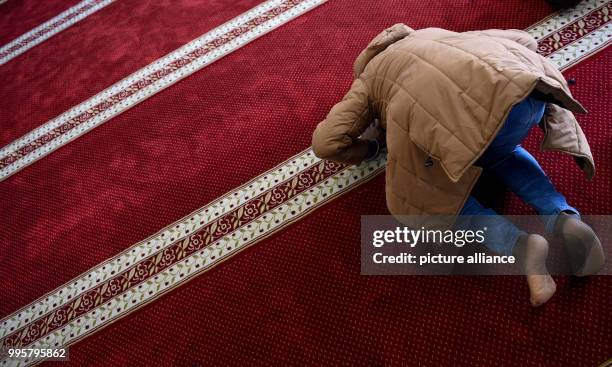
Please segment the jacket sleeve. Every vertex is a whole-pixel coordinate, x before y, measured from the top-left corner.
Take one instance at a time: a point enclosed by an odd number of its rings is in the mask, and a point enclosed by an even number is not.
[[[522,45],[534,52],[537,52],[538,45],[536,40],[527,32],[521,30],[513,29],[504,30],[494,29],[478,31],[465,32],[471,34],[478,34],[492,37],[509,39]]]
[[[320,158],[350,164],[358,164],[362,162],[368,153],[368,142],[358,138],[369,126],[373,118],[369,104],[366,86],[361,79],[356,79],[353,83],[351,88],[344,98],[331,109],[325,120],[319,123],[313,134],[312,145],[315,155]]]

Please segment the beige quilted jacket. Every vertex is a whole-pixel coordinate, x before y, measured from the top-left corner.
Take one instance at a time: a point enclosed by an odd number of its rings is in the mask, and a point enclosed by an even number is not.
[[[572,112],[586,113],[585,109],[573,98],[561,73],[545,58],[536,53],[536,42],[528,33],[517,30],[494,30],[459,33],[435,28],[415,30],[399,23],[378,35],[358,57],[354,66],[354,82],[343,100],[334,106],[313,133],[313,150],[318,157],[358,165],[367,154],[367,143],[359,137],[375,118],[379,118],[387,134],[388,160],[386,171],[386,193],[388,208],[393,215],[426,214],[456,214],[461,210],[482,169],[473,165],[499,131],[513,106],[532,94],[548,102],[544,119],[540,124],[546,133],[541,148],[566,152],[574,156],[589,179],[594,175],[594,164],[588,143]]]

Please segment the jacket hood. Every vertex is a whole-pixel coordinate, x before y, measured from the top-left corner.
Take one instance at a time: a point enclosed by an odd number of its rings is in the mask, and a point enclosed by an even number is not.
[[[377,55],[385,50],[390,45],[406,37],[414,31],[414,30],[402,23],[398,23],[386,29],[375,37],[361,53],[357,58],[354,64],[354,79],[357,79],[361,74],[371,59],[372,59]]]

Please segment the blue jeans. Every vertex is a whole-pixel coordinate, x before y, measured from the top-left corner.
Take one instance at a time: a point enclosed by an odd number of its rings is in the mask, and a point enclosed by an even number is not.
[[[557,191],[534,157],[519,145],[528,134],[531,128],[541,120],[544,114],[545,102],[529,97],[514,106],[501,129],[488,148],[477,161],[476,165],[492,172],[501,179],[506,186],[520,198],[535,209],[538,214],[545,216],[545,225],[548,232],[553,231],[558,214],[563,211],[574,213],[579,216],[578,211],[569,205],[564,196]],[[489,249],[502,255],[511,255],[515,244],[520,235],[524,233],[512,223],[491,209],[483,207],[474,197],[470,196],[459,214],[479,217],[469,218],[470,226],[477,228],[487,227],[486,244]]]

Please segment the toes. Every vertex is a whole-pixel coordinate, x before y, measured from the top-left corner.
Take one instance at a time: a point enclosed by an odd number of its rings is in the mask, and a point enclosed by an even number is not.
[[[532,299],[531,300],[531,305],[534,307],[538,307],[542,305],[543,305],[543,303],[536,301]]]
[[[530,290],[531,295],[530,300],[532,306],[537,307],[542,305],[548,301],[552,297],[556,291],[556,285],[553,279],[550,275],[534,275],[532,276],[528,276],[528,283]]]

